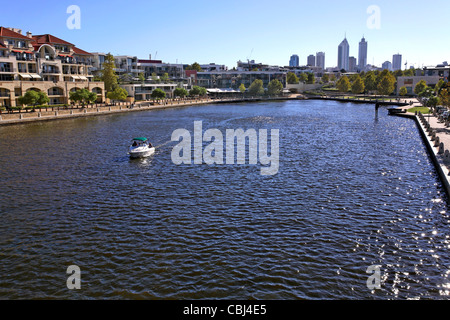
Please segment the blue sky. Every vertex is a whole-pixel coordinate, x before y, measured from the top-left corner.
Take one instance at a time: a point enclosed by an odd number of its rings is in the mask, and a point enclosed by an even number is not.
[[[368,63],[382,66],[383,61],[392,60],[392,54],[399,53],[403,55],[403,63],[417,67],[437,64],[450,59],[450,43],[447,29],[450,0],[417,1],[353,0],[330,1],[276,0],[207,0],[176,1],[172,0],[86,1],[82,0],[36,1],[3,1],[0,16],[0,26],[14,27],[37,34],[49,33],[68,41],[87,51],[137,56],[142,59],[148,59],[149,54],[165,62],[190,64],[194,62],[224,64],[231,68],[240,60],[252,59],[273,65],[288,65],[291,54],[299,54],[301,64],[306,64],[307,55],[322,51],[326,53],[326,67],[337,66],[337,48],[346,33],[350,46],[350,55],[358,58],[358,44],[363,34],[368,42]],[[81,10],[81,29],[70,30],[65,23],[70,15],[65,12],[70,5],[78,5]],[[370,5],[379,7],[379,29],[367,26],[374,14],[366,12]]]

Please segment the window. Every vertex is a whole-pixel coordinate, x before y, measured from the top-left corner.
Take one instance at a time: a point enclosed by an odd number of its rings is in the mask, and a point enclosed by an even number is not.
[[[12,70],[11,64],[9,63],[0,63],[0,72],[11,72]]]
[[[407,85],[412,85],[413,83],[413,79],[405,79],[404,84]]]
[[[26,73],[27,71],[26,64],[22,63],[18,63],[18,69],[19,73]]]

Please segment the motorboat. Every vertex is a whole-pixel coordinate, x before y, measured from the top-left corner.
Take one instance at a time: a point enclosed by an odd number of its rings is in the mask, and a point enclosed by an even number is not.
[[[130,147],[129,148],[129,152],[130,158],[142,158],[147,157],[151,155],[155,152],[155,149],[146,137],[140,137],[138,138],[134,138]]]

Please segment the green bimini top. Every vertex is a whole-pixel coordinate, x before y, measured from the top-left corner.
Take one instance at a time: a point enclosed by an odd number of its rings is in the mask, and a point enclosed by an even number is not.
[[[138,137],[140,138],[135,138],[132,140],[136,141],[140,141],[144,142],[148,140],[147,138],[143,137]]]

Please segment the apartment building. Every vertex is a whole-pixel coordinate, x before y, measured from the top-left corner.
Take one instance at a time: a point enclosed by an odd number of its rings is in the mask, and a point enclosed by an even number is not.
[[[137,101],[145,101],[154,99],[151,96],[155,89],[160,89],[166,93],[166,98],[175,98],[173,93],[175,89],[181,87],[187,90],[189,90],[190,85],[186,84],[172,83],[145,83],[141,84],[133,83],[119,85],[127,91],[129,96],[133,97]]]
[[[185,78],[184,69],[184,65],[182,64],[163,63],[161,60],[149,60],[139,59],[138,64],[139,68],[142,69],[144,74],[147,79],[151,80],[153,74],[159,77],[163,76],[164,74],[168,75],[169,79],[174,80],[180,80]]]
[[[287,72],[277,71],[226,71],[222,72],[197,72],[197,84],[202,87],[209,88],[229,88],[238,89],[241,84],[244,84],[246,88],[249,88],[253,81],[258,79],[263,81],[263,85],[266,89],[270,82],[275,79],[280,81],[284,87],[286,86]]]
[[[13,107],[18,105],[18,98],[30,90],[46,92],[50,99],[50,104],[69,104],[69,93],[74,90],[87,89],[98,94],[98,102],[105,102],[104,82],[92,82],[93,76],[91,71],[92,65],[92,54],[78,48],[73,44],[49,34],[39,35],[32,35],[29,31],[25,36],[20,29],[0,27],[0,107]]]

